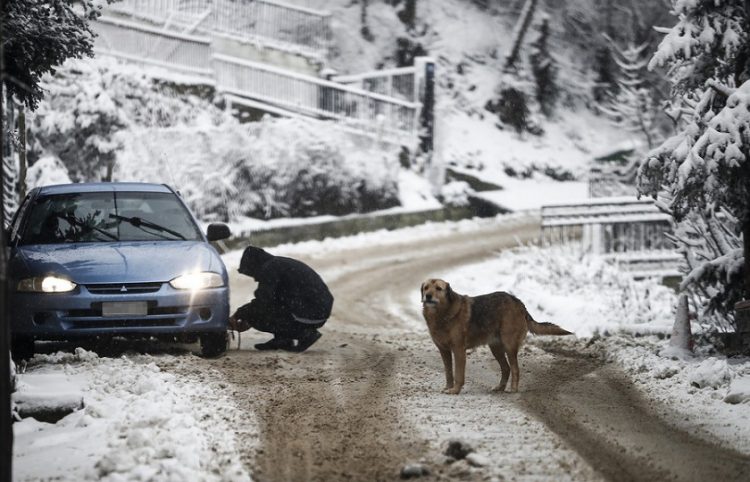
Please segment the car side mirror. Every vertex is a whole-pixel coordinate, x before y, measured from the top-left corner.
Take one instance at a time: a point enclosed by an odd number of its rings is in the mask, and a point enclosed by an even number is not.
[[[231,236],[231,232],[229,228],[226,224],[222,223],[210,223],[207,229],[207,237],[208,241],[216,241],[226,239]]]

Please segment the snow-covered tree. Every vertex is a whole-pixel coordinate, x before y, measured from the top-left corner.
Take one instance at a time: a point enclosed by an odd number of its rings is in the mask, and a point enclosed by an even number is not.
[[[556,102],[559,95],[559,89],[557,82],[558,68],[553,57],[550,52],[549,39],[550,32],[549,19],[546,15],[541,21],[537,27],[537,36],[531,44],[531,51],[529,57],[529,61],[536,86],[536,98],[540,106],[541,112],[548,116],[552,114]]]
[[[649,149],[654,148],[654,143],[656,116],[656,106],[650,90],[646,85],[645,72],[648,60],[643,54],[648,47],[646,43],[636,46],[631,44],[624,50],[612,43],[616,53],[614,60],[620,71],[620,76],[617,81],[618,89],[617,93],[607,101],[599,104],[599,110],[614,124],[626,130],[643,136]]]
[[[669,208],[677,221],[684,222],[692,216],[702,217],[720,223],[728,219],[736,220],[735,236],[741,233],[744,240],[744,254],[741,247],[728,245],[726,235],[715,238],[723,245],[720,255],[695,265],[682,284],[684,289],[706,292],[711,297],[718,290],[722,292],[723,304],[714,308],[729,313],[742,292],[742,279],[745,283],[745,296],[750,295],[750,271],[747,267],[750,233],[750,80],[750,16],[748,3],[741,0],[672,0],[673,13],[679,21],[666,35],[649,64],[650,68],[667,66],[673,83],[673,94],[682,101],[681,131],[649,153],[639,168],[639,189],[642,194],[655,196],[664,190],[670,197]],[[699,271],[725,273],[717,278],[720,286],[710,287]],[[738,260],[744,258],[744,268],[740,274]],[[722,218],[716,215],[723,210],[728,214]]]
[[[68,0],[6,0],[0,13],[0,21],[3,25],[3,51],[4,71],[3,84],[9,93],[33,110],[44,94],[40,83],[44,73],[53,73],[55,68],[69,58],[81,58],[85,56],[93,56],[93,34],[87,22],[98,17],[100,11],[94,5],[94,0],[83,0],[75,2]],[[74,3],[80,7],[74,9]]]

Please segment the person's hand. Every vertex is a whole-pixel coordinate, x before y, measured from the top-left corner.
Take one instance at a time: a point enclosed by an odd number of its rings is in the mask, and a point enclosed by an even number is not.
[[[231,315],[229,318],[228,322],[228,326],[230,330],[235,331],[239,331],[239,325],[240,321],[235,315]]]
[[[250,324],[244,320],[240,319],[235,315],[229,316],[228,325],[229,330],[236,331],[240,332],[248,330],[250,328]]]

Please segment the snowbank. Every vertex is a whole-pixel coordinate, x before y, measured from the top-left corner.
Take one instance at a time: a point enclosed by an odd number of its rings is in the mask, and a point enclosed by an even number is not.
[[[130,355],[120,358],[100,358],[94,353],[79,348],[73,353],[58,353],[51,355],[37,355],[30,363],[28,372],[19,376],[19,389],[14,398],[20,407],[32,400],[54,405],[64,403],[70,398],[83,398],[84,408],[74,412],[53,424],[26,418],[14,424],[15,445],[14,480],[20,481],[49,479],[74,481],[91,480],[123,481],[128,480],[170,481],[175,480],[226,481],[250,481],[249,476],[239,463],[233,433],[220,416],[221,410],[230,410],[229,402],[224,406],[214,406],[207,412],[200,407],[208,395],[215,397],[209,385],[162,372],[158,364],[173,362],[174,357]],[[44,464],[39,463],[40,452],[44,452]]]

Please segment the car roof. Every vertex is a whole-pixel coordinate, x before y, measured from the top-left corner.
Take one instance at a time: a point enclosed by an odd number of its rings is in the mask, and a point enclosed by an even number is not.
[[[54,185],[45,186],[38,188],[40,195],[68,194],[75,193],[106,192],[150,192],[171,193],[172,191],[167,185],[161,184],[130,182],[100,182],[98,183],[77,183]]]

